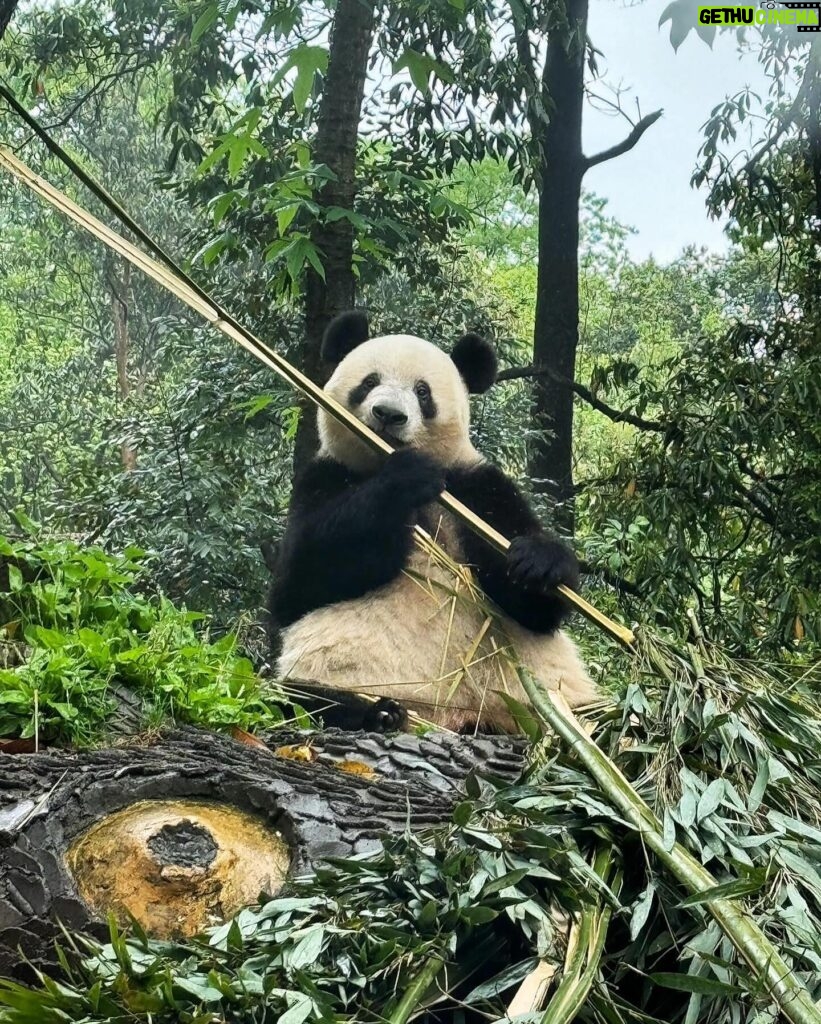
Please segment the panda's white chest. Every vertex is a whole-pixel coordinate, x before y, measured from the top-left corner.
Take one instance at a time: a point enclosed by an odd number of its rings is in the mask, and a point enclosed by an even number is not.
[[[572,686],[591,687],[573,646],[565,636],[537,637],[503,616],[492,616],[468,568],[458,563],[463,555],[458,528],[452,516],[437,505],[424,509],[425,532],[446,553],[444,559],[422,536],[416,543],[404,571],[393,582],[354,600],[341,602],[309,613],[284,631],[282,653],[278,665],[279,675],[394,698],[430,721],[456,730],[480,717],[509,729],[511,722],[501,692],[523,703],[527,702],[514,669],[518,657],[551,686],[565,679]]]

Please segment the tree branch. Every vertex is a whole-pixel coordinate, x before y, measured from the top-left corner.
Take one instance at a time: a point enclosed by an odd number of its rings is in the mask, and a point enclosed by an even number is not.
[[[582,574],[587,575],[599,576],[606,583],[620,594],[624,594],[642,600],[646,600],[646,595],[640,587],[616,573],[603,566],[580,558],[579,567]]]
[[[1,40],[18,4],[19,0],[0,0],[0,38]]]
[[[642,430],[665,433],[670,429],[670,425],[660,421],[648,420],[626,411],[615,409],[594,396],[592,392],[581,384],[569,380],[547,367],[538,367],[532,366],[511,368],[500,371],[497,377],[497,383],[503,381],[543,376],[547,376],[557,383],[569,388],[592,407],[616,423],[623,422]]]
[[[615,158],[633,149],[643,135],[663,114],[663,110],[660,109],[642,118],[635,125],[626,138],[616,145],[584,159],[584,172],[592,167]]]

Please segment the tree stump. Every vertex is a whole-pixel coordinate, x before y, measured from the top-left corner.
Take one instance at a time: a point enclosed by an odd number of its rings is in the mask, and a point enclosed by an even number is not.
[[[37,754],[0,756],[0,976],[29,977],[24,958],[39,968],[52,965],[58,923],[102,937],[108,911],[124,921],[131,912],[149,933],[164,937],[190,934],[254,901],[261,891],[270,893],[326,858],[351,856],[378,848],[381,834],[441,824],[448,821],[470,771],[511,782],[522,770],[527,743],[512,737],[458,737],[445,733],[393,736],[333,731],[309,734],[278,731],[267,737],[267,744],[251,745],[224,736],[189,728],[158,736],[154,742],[78,752],[47,751]]]

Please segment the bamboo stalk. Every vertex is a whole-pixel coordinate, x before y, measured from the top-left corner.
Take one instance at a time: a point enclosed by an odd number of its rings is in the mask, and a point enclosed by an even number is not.
[[[521,666],[518,670],[520,680],[535,710],[579,759],[610,802],[636,830],[646,844],[676,879],[692,894],[701,893],[718,885],[717,880],[685,847],[676,842],[670,851],[665,848],[662,825],[651,809],[641,798],[618,768],[586,734],[559,693],[546,690]],[[793,1024],[821,1024],[821,1011],[784,959],[745,909],[733,900],[721,899],[708,900],[704,905],[779,1007],[785,1018]]]
[[[399,1003],[386,1019],[387,1024],[405,1024],[419,1006],[420,1001],[442,968],[444,962],[441,957],[434,955],[430,958],[407,988]]]
[[[0,147],[0,165],[36,194],[115,251],[181,300],[214,327],[229,337],[351,430],[357,437],[373,449],[386,455],[394,453],[392,447],[311,380],[240,324],[180,270],[155,242],[148,240],[151,247],[167,265],[159,263],[94,217],[35,173],[6,147]],[[448,492],[444,491],[439,497],[439,503],[502,554],[507,552],[510,541]],[[626,646],[631,646],[634,638],[632,631],[612,620],[567,586],[560,585],[555,589],[583,615]],[[93,183],[93,192],[144,241],[149,238],[107,193],[50,139],[50,148],[87,184]],[[26,122],[36,127],[41,138],[49,138],[25,111]],[[11,103],[9,92],[0,85],[0,94]],[[11,104],[20,113],[22,109],[15,101]]]
[[[576,931],[576,944],[574,954],[569,948],[567,961],[561,981],[541,1020],[541,1024],[571,1024],[583,1006],[597,975],[612,914],[612,908],[608,906],[584,906]],[[608,883],[613,865],[613,849],[604,846],[596,854],[593,869],[604,881]],[[621,883],[621,873],[617,872],[611,886],[619,892]]]

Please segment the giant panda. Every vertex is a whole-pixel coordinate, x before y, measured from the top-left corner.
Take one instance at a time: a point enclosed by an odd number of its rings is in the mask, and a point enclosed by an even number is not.
[[[279,641],[277,675],[291,684],[303,705],[313,710],[320,699],[324,724],[358,728],[391,728],[405,724],[404,711],[414,711],[425,721],[457,731],[515,731],[515,721],[501,693],[528,703],[513,667],[516,658],[547,686],[560,690],[571,707],[593,702],[598,695],[571,640],[559,629],[570,609],[555,590],[556,584],[577,585],[578,565],[571,550],[543,529],[517,486],[473,447],[469,431],[469,394],[485,393],[495,380],[498,362],[491,344],[471,333],[460,338],[449,356],[427,340],[403,334],[370,338],[366,315],[351,311],[334,319],[323,336],[322,355],[334,368],[325,390],[396,449],[389,457],[377,454],[326,411],[319,410],[320,451],[295,481],[285,534],[279,549],[268,610]],[[512,541],[507,557],[498,553],[435,502],[445,488]],[[463,572],[456,575],[414,544],[413,525],[420,525],[454,560],[468,565],[498,614],[492,616],[468,595]],[[376,703],[354,697],[356,693],[373,694]]]

